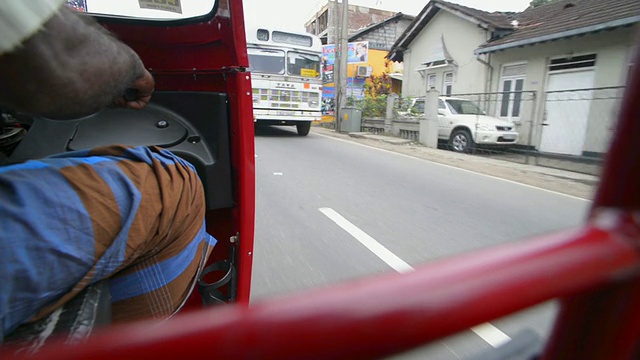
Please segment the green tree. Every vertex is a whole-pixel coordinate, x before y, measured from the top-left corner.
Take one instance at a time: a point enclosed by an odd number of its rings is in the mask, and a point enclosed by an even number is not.
[[[558,0],[532,0],[529,6],[533,8],[547,4]]]
[[[386,70],[380,75],[374,75],[367,79],[364,89],[365,97],[363,103],[363,116],[370,117],[384,117],[386,114],[387,97],[391,90],[391,79],[388,74],[388,70]],[[387,60],[385,68],[388,69],[389,63]]]
[[[369,78],[365,84],[365,95],[371,97],[377,97],[383,95],[389,95],[391,88],[391,79],[386,71],[382,74],[377,76],[374,75]]]

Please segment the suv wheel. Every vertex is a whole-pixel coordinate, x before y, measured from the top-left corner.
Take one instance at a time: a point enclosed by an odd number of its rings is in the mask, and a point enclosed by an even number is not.
[[[460,130],[455,130],[452,134],[450,138],[449,145],[452,150],[459,153],[468,153],[473,152],[474,148],[475,148],[475,144],[471,135],[468,130],[458,129]]]

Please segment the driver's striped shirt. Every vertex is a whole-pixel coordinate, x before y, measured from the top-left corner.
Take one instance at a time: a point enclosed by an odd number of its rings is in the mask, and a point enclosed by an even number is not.
[[[48,158],[0,168],[0,311],[1,331],[6,335],[24,322],[41,318],[62,305],[89,285],[109,277],[113,304],[112,313],[115,321],[169,316],[179,308],[191,290],[197,273],[216,241],[204,229],[205,204],[203,188],[193,165],[160,148],[111,146],[87,151],[71,152]]]

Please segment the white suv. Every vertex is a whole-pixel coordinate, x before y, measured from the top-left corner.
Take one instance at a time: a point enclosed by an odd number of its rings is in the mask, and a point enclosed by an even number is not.
[[[440,97],[438,105],[438,138],[447,142],[452,150],[458,152],[472,152],[477,145],[506,146],[517,143],[519,135],[513,122],[488,116],[477,105],[470,101],[462,99],[449,97]],[[411,114],[424,114],[424,98],[413,99],[411,107]]]

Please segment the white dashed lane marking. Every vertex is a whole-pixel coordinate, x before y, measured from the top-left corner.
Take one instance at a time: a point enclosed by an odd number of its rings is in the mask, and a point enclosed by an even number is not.
[[[414,272],[414,268],[404,261],[362,230],[331,208],[320,208],[319,211],[321,212],[362,244],[379,258],[395,270],[401,273]],[[495,348],[511,340],[510,337],[490,323],[485,323],[470,329],[472,331],[489,344]]]

